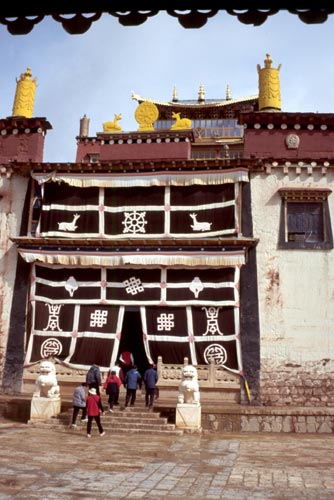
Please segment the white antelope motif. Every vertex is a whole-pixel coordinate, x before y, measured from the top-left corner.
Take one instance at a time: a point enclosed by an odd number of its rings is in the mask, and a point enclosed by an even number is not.
[[[74,231],[76,230],[78,226],[74,225],[76,224],[76,222],[80,216],[81,215],[75,214],[73,217],[73,221],[71,222],[62,222],[58,223],[58,228],[59,230],[68,231]]]
[[[197,219],[197,214],[195,213],[191,214],[189,214],[192,219],[194,224],[191,225],[191,228],[195,231],[210,231],[212,223],[206,222],[198,222]]]

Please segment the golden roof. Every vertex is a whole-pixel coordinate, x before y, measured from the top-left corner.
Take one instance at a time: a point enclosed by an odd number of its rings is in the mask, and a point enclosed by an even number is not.
[[[178,100],[177,102],[173,101],[162,101],[149,98],[143,97],[136,93],[132,92],[131,98],[140,103],[145,101],[152,103],[159,107],[163,106],[166,107],[170,107],[174,109],[178,107],[182,108],[186,107],[196,109],[200,108],[217,107],[221,107],[230,106],[235,104],[244,103],[250,102],[258,99],[258,95],[249,96],[237,99],[206,99],[205,101],[191,100]]]

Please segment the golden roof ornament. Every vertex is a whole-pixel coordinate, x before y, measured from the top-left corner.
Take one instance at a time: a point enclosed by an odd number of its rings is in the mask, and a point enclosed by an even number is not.
[[[173,93],[172,102],[178,102],[178,93],[175,85],[174,84]]]
[[[103,123],[103,132],[110,133],[114,133],[121,132],[122,130],[121,126],[119,125],[118,121],[122,119],[122,114],[114,114],[114,120]]]
[[[37,76],[32,81],[32,74],[31,69],[29,66],[26,71],[20,75],[20,80],[16,79],[17,84],[12,113],[12,116],[21,116],[27,118],[32,118],[33,115],[35,96],[37,84]]]
[[[158,119],[159,115],[158,107],[154,104],[148,101],[144,101],[138,106],[135,112],[135,118],[139,126],[138,131],[155,131],[153,126],[154,122]]]
[[[281,64],[276,68],[272,68],[272,59],[270,58],[270,54],[266,54],[266,58],[264,62],[264,68],[261,68],[259,64],[257,67],[259,78],[259,110],[262,111],[274,111],[272,110],[280,111],[281,109],[280,80],[279,75]]]
[[[172,112],[172,118],[176,120],[176,122],[169,128],[172,130],[178,130],[191,129],[192,127],[192,123],[190,119],[186,118],[181,118],[181,116],[180,112],[176,113],[177,112]]]
[[[205,101],[205,94],[204,85],[201,83],[200,83],[198,95],[198,101],[201,102]]]

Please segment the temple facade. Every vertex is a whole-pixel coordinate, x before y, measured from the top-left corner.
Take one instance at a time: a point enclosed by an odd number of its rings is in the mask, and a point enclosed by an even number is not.
[[[44,139],[51,126],[45,118],[32,118],[36,82],[29,67],[18,82],[12,116],[0,121],[1,199],[1,276],[0,370],[3,393],[29,392],[29,372],[43,359],[53,357],[62,371],[64,384],[70,381],[73,373],[84,373],[95,362],[105,374],[123,352],[131,352],[140,371],[161,359],[170,366],[181,366],[185,360],[198,367],[214,365],[220,378],[230,374],[239,381],[233,401],[241,404],[334,406],[331,324],[334,316],[332,213],[334,114],[282,112],[279,73],[267,53],[263,68],[258,66],[258,95],[233,100],[229,86],[223,99],[206,99],[204,84],[200,84],[197,100],[180,101],[175,87],[171,101],[162,102],[135,94],[137,131],[122,131],[120,113],[101,126],[102,131],[90,136],[88,116],[81,119],[75,163],[57,164],[43,161]],[[225,393],[222,387],[219,395],[224,402]]]

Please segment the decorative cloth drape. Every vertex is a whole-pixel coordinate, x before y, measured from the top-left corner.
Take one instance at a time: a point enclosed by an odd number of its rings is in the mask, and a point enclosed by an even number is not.
[[[164,362],[182,364],[185,356],[194,364],[208,364],[213,359],[231,371],[240,372],[242,368],[240,343],[239,306],[239,288],[240,266],[212,269],[159,269],[79,268],[33,265],[31,288],[31,332],[27,349],[25,365],[35,363],[44,358],[51,356],[74,368],[86,368],[95,363],[106,370],[116,361],[122,333],[122,328],[126,306],[140,306],[143,343],[148,362],[156,362],[158,356],[162,356]]]
[[[36,232],[37,237],[90,238],[120,239],[137,238],[155,239],[160,238],[190,238],[214,237],[237,234],[240,229],[239,213],[240,195],[240,182],[232,182],[236,175],[243,181],[248,180],[245,172],[232,171],[228,174],[221,173],[210,179],[208,174],[204,176],[188,175],[188,181],[181,176],[181,183],[177,175],[172,178],[160,175],[145,184],[140,176],[133,178],[122,178],[122,182],[114,180],[105,181],[106,186],[91,182],[81,184],[85,187],[78,187],[76,182],[74,186],[58,176],[52,178],[42,184],[42,203],[41,216]],[[81,177],[72,179],[79,181]]]

